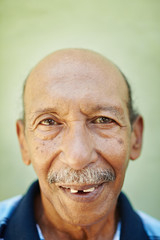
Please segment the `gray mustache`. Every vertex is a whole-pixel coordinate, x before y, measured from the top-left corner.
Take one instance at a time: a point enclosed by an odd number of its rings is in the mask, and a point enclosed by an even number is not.
[[[90,168],[80,170],[76,170],[69,168],[64,168],[66,169],[62,169],[59,171],[58,172],[50,171],[48,175],[48,179],[47,179],[49,184],[56,183],[60,183],[69,184],[73,183],[88,184],[100,184],[106,182],[110,182],[114,181],[116,177],[114,172],[110,169],[103,169],[99,168],[95,169],[88,169]]]

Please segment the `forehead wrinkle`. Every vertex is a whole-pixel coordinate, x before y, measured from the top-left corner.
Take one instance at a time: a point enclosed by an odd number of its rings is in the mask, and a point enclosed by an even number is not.
[[[119,78],[123,78],[123,77],[119,71],[112,63],[107,60],[103,61],[100,61],[99,56],[98,59],[94,58],[96,60],[91,62],[91,59],[86,59],[88,60],[87,63],[92,63],[91,66],[92,66],[94,61],[94,68],[95,68],[95,62],[96,64],[96,65],[100,71],[101,72],[106,72],[105,68],[106,69],[107,68],[107,74],[110,73],[112,73],[112,77],[113,77],[113,72],[115,77],[115,73],[118,78],[117,73],[118,71],[118,75],[119,73],[121,77]],[[112,107],[112,110],[110,106],[110,109],[109,109],[105,107],[101,107],[101,109],[96,107],[98,109],[96,109],[91,112],[97,112],[101,110],[105,111],[109,111],[110,112],[119,118],[122,118],[122,115],[119,110]],[[42,69],[40,68],[34,70],[34,74],[32,72],[33,76],[32,75],[31,80],[34,75],[35,75],[36,75],[38,70],[40,71],[41,75],[42,73],[43,72],[38,69]],[[63,112],[63,115],[65,115],[68,113],[65,113],[67,109],[66,110],[65,106],[63,110],[61,108],[61,113]],[[78,60],[74,58],[71,58],[72,62],[76,62],[76,64]],[[104,66],[100,65],[100,63],[103,63]],[[44,70],[45,74],[48,73],[48,68],[46,73]],[[87,108],[90,106],[87,106],[86,109],[88,112]],[[48,59],[47,64],[48,62],[49,61],[51,63],[52,61],[51,62]],[[58,112],[58,106],[56,112]],[[106,67],[108,64],[109,66],[110,67]],[[65,63],[62,61],[63,65]],[[56,62],[55,60],[54,64]],[[82,63],[82,61],[79,62]],[[52,64],[50,65],[53,65],[53,62]],[[78,59],[80,60],[79,57]],[[85,64],[86,66],[86,61]],[[63,58],[61,59],[63,60]],[[99,62],[98,60],[99,58]],[[62,70],[61,68],[60,70]],[[79,68],[79,65],[78,66]],[[35,71],[36,70],[36,73]],[[66,72],[65,73],[66,75]],[[75,75],[75,72],[74,73]],[[79,72],[78,73],[79,75]]]

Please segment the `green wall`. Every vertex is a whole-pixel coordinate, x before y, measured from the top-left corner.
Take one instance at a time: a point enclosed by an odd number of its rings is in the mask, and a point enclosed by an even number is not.
[[[106,56],[118,64],[128,77],[132,85],[135,103],[137,107],[145,119],[145,127],[143,151],[141,157],[137,160],[130,163],[127,174],[124,188],[135,207],[144,211],[160,219],[160,155],[159,151],[160,147],[160,112],[159,108],[160,98],[160,82],[159,78],[160,74],[160,0],[91,0],[32,0],[0,0],[0,64],[1,68],[0,73],[0,172],[0,200],[25,192],[28,186],[36,177],[31,167],[27,167],[23,165],[16,136],[15,125],[15,121],[21,114],[21,91],[24,80],[30,69],[43,57],[47,54],[57,49],[69,47],[76,47],[89,48],[99,52]]]

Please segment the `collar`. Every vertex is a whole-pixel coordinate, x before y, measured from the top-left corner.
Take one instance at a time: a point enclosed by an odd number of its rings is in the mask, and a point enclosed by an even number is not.
[[[40,240],[37,229],[36,225],[36,221],[34,215],[34,199],[36,195],[40,192],[39,185],[38,181],[35,181],[30,187],[28,191],[24,197],[23,197],[8,223],[5,233],[4,239],[7,240],[14,240],[12,239],[21,240]],[[121,229],[120,240],[124,240],[128,239],[133,240],[149,240],[144,229],[141,219],[133,209],[131,205],[126,197],[123,193],[120,193],[120,195],[118,199],[118,206],[120,211],[121,225]]]
[[[122,193],[120,193],[118,200],[118,205],[120,213],[121,223],[121,229],[120,240],[124,240],[128,239],[133,240],[149,240],[149,238],[146,233],[144,229],[142,221],[138,214],[134,211],[129,201],[126,196]]]
[[[5,240],[14,240],[12,239],[21,240],[40,240],[39,236],[37,231],[35,218],[34,215],[34,198],[39,192],[39,186],[38,181],[35,181],[30,187],[28,191],[24,197],[23,197],[18,206],[14,212],[8,223],[4,237]]]

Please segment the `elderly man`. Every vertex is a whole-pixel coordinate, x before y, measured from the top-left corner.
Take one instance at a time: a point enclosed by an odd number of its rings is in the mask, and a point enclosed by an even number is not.
[[[119,240],[137,240],[160,239],[160,222],[144,214],[134,211],[126,197],[121,191],[129,159],[134,160],[139,157],[142,144],[143,120],[141,116],[136,114],[132,106],[131,90],[125,77],[115,65],[99,54],[88,50],[80,49],[65,49],[53,53],[41,61],[30,73],[25,84],[24,93],[24,119],[17,121],[17,133],[24,163],[27,165],[32,164],[38,178],[37,182],[33,183],[25,196],[3,201],[0,206],[1,216],[0,239],[11,240],[36,240],[40,239],[51,240],[87,239],[94,240]]]

